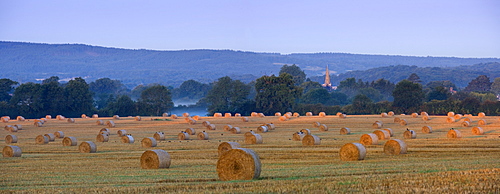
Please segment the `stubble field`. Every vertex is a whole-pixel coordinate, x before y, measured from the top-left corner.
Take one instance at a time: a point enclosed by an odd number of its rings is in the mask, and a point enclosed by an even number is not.
[[[453,123],[446,123],[447,116],[430,116],[430,121],[423,121],[421,117],[414,118],[409,115],[399,115],[384,118],[379,115],[349,115],[344,119],[329,115],[325,117],[313,116],[292,117],[289,121],[279,121],[277,116],[249,117],[249,122],[244,122],[238,117],[203,117],[193,125],[189,125],[184,118],[173,119],[169,117],[143,117],[141,121],[135,121],[133,117],[122,117],[118,120],[110,118],[75,118],[75,123],[69,123],[65,120],[50,119],[41,127],[34,127],[32,119],[24,121],[11,120],[2,126],[21,124],[24,129],[14,133],[4,130],[0,130],[0,144],[2,148],[7,145],[4,138],[11,134],[18,136],[18,143],[9,144],[22,148],[22,157],[0,157],[0,193],[20,192],[29,193],[78,193],[101,192],[130,193],[186,192],[205,193],[326,193],[351,192],[382,193],[453,193],[458,192],[499,193],[500,189],[500,117],[485,116],[484,135],[474,135],[471,131],[472,127],[462,127],[462,118]],[[261,157],[262,171],[259,179],[242,181],[220,181],[217,174],[218,144],[229,141],[240,143],[242,147],[254,150]],[[373,132],[372,124],[377,120],[383,122],[383,128],[391,128],[394,132],[392,139],[400,139],[406,142],[409,153],[395,156],[385,154],[383,150],[385,140],[380,140],[378,144],[366,146],[367,154],[363,161],[340,161],[339,150],[346,143],[359,142],[361,135]],[[97,147],[97,153],[80,153],[77,146],[63,146],[61,138],[43,145],[35,144],[36,135],[42,135],[62,130],[66,136],[76,137],[79,144],[84,141],[94,141]],[[143,152],[152,149],[163,149],[171,155],[170,169],[141,169],[140,158]],[[243,133],[253,130],[264,123],[274,123],[276,129],[262,134],[263,144],[246,145]],[[292,134],[305,128],[310,129],[313,134],[321,138],[321,145],[303,146],[301,141],[292,141]],[[191,127],[200,132],[205,130],[209,135],[209,140],[199,140],[194,137],[190,140],[177,140],[177,133]],[[116,127],[108,128],[111,132],[108,142],[96,142],[96,137],[103,125],[96,125],[97,120],[114,120]],[[164,131],[166,139],[153,148],[141,147],[141,139],[152,136],[157,131]],[[116,132],[122,128],[134,137],[135,143],[130,144],[122,143]],[[446,138],[450,128],[459,129],[463,138],[453,139]],[[222,129],[227,124],[241,128],[242,134],[233,134]],[[418,133],[416,139],[403,139],[403,133],[408,128]],[[313,121],[328,125],[328,131],[321,131],[313,126]],[[201,125],[204,120],[216,125],[216,130],[207,130]],[[404,126],[394,122],[394,117],[408,120],[408,125]],[[341,136],[339,132],[342,127],[350,128],[351,134]],[[422,133],[422,126],[432,126],[433,133]],[[473,126],[478,126],[478,116],[470,116]]]

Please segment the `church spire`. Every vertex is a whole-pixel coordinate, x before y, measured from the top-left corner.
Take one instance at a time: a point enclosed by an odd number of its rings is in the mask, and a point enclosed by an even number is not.
[[[330,74],[328,66],[328,64],[326,68],[325,80],[324,84],[321,85],[324,87],[331,88],[332,86],[332,85],[330,81]]]

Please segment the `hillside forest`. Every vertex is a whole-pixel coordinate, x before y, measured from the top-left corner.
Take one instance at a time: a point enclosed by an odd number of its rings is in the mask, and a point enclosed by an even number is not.
[[[365,81],[351,77],[342,80],[336,89],[322,87],[320,82],[311,80],[301,68],[295,65],[282,65],[278,75],[265,75],[247,83],[224,76],[209,84],[202,83],[192,79],[184,81],[176,88],[159,84],[138,85],[130,90],[121,81],[108,78],[101,78],[89,83],[81,77],[64,82],[56,75],[46,79],[39,83],[28,82],[21,84],[7,78],[0,79],[0,115],[15,117],[21,115],[27,118],[38,118],[47,115],[63,115],[67,117],[78,117],[82,114],[108,116],[118,115],[123,116],[158,116],[176,109],[205,109],[209,116],[215,113],[240,113],[247,116],[252,112],[261,112],[267,115],[273,115],[277,112],[296,112],[303,115],[307,112],[333,114],[340,112],[348,114],[379,114],[383,112],[393,111],[399,114],[407,114],[424,111],[433,115],[443,115],[450,111],[465,114],[476,114],[482,111],[488,115],[500,115],[500,102],[496,99],[500,91],[500,76],[492,80],[486,75],[481,75],[469,81],[465,88],[458,87],[450,80],[438,81],[424,80],[416,73],[411,73],[403,80],[395,83],[383,78],[372,81]],[[174,105],[174,101],[196,102],[189,105]]]

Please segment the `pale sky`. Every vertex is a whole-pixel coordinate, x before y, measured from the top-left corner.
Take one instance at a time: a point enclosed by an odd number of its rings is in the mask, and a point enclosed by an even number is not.
[[[165,50],[200,49],[225,49],[260,52],[289,53],[340,52],[346,53],[424,56],[491,57],[500,58],[500,0],[494,0],[308,0],[301,1],[283,0],[95,0],[0,0],[0,40],[42,43],[76,43],[119,48]]]

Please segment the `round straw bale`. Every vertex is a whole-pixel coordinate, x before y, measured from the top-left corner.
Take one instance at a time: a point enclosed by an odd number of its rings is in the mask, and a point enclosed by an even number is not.
[[[328,126],[324,124],[322,124],[319,126],[319,130],[322,131],[328,131]]]
[[[470,122],[466,121],[464,121],[461,123],[462,127],[469,127],[470,126]]]
[[[469,121],[467,122],[472,123],[472,119],[467,117],[466,118],[465,117],[463,121]]]
[[[248,135],[245,134],[245,144],[262,144],[263,142],[262,136],[260,134],[256,134]]]
[[[46,136],[49,140],[50,141],[55,141],[56,136],[52,133],[48,133],[43,135]]]
[[[97,147],[95,143],[91,141],[85,141],[81,143],[80,142],[79,148],[79,152],[82,153],[95,153],[97,151]]]
[[[393,137],[394,135],[393,130],[390,128],[384,128],[383,130],[387,131],[390,135],[390,137]]]
[[[227,151],[222,154],[217,162],[217,171],[219,179],[223,181],[238,180],[245,180],[258,179],[260,175],[261,171],[261,163],[259,157],[253,150],[245,148],[236,148]]]
[[[17,146],[8,145],[3,148],[3,152],[2,153],[3,157],[21,157],[22,153],[21,148]]]
[[[455,120],[458,120],[462,118],[464,116],[461,114],[455,114],[454,116]]]
[[[411,114],[412,118],[417,118],[418,117],[418,113],[415,113],[415,112]]]
[[[295,117],[300,117],[300,114],[298,112],[294,112],[293,115]]]
[[[45,122],[49,121],[45,118],[40,118],[40,120],[43,120]]]
[[[307,135],[310,135],[311,133],[310,129],[301,129],[300,132],[302,132]]]
[[[75,137],[71,137],[71,136],[69,137],[64,137],[62,141],[63,146],[76,146],[77,144],[77,139]]]
[[[69,123],[75,123],[75,119],[71,118],[68,118],[67,121]]]
[[[197,136],[199,140],[208,140],[209,138],[209,136],[207,132],[203,131],[204,132],[199,132]]]
[[[18,130],[17,126],[13,125],[7,125],[6,127],[5,125],[5,130],[12,132],[17,132]]]
[[[141,160],[140,158],[141,164],[141,168],[146,169],[148,169],[169,168],[171,161],[170,155],[165,151],[163,150],[158,149],[154,150],[150,150],[146,151],[141,155]]]
[[[43,123],[41,122],[35,122],[34,125],[36,127],[42,127],[43,125]]]
[[[141,121],[143,119],[139,116],[136,116],[135,119],[135,121]]]
[[[266,116],[262,113],[258,113],[258,117],[264,117]]]
[[[279,119],[279,121],[286,121],[289,119],[285,116],[280,116]]]
[[[232,127],[229,131],[234,134],[240,134],[241,133],[241,129],[238,127]]]
[[[338,116],[339,118],[344,119],[347,117],[346,114],[342,114]]]
[[[99,134],[105,134],[109,136],[111,134],[107,131],[100,131]]]
[[[93,113],[92,118],[99,118],[98,114],[94,114]]]
[[[203,121],[202,124],[202,126],[206,127],[211,124],[210,123],[209,121]]]
[[[401,119],[399,117],[395,117],[393,120],[394,123],[399,123]]]
[[[122,130],[118,130],[117,133],[119,137],[125,136],[127,133],[127,131],[123,129]]]
[[[289,115],[291,118],[293,116],[292,112],[286,112],[285,115]]]
[[[190,114],[186,112],[182,114],[184,118],[185,117],[189,117],[190,115]]]
[[[196,124],[196,120],[192,119],[193,118],[188,118],[188,123],[191,125],[195,125]]]
[[[317,128],[322,124],[319,122],[313,122],[312,126],[313,124],[313,127]]]
[[[16,125],[12,125],[14,126],[18,129],[16,130],[22,130],[23,129],[22,125],[18,124],[14,124]]]
[[[120,119],[120,116],[118,115],[113,115],[113,119]]]
[[[46,115],[45,118],[49,120],[53,118],[52,117],[51,115]]]
[[[196,115],[192,117],[193,119],[197,121],[202,119],[201,118],[199,115]]]
[[[96,125],[104,125],[104,124],[103,120],[97,120],[96,123]]]
[[[82,118],[87,118],[86,114],[82,114],[81,117]]]
[[[232,128],[234,128],[230,125],[226,125],[223,127],[224,131],[228,131]]]
[[[162,117],[168,117],[169,114],[168,113],[164,113],[163,112]]]
[[[343,114],[342,112],[338,112],[337,111],[336,116],[339,116]]]
[[[450,129],[447,134],[447,138],[460,138],[462,137],[461,132],[455,129]]]
[[[268,130],[275,130],[275,125],[272,123],[265,123],[267,124],[262,124],[266,126],[267,126]]]
[[[178,139],[181,140],[189,140],[190,139],[190,135],[188,133],[181,131],[178,135]]]
[[[486,116],[484,112],[480,112],[479,114],[478,112],[478,117],[485,117]]]
[[[252,112],[251,115],[251,117],[257,117],[258,115],[258,113],[256,112]]]
[[[60,131],[56,131],[54,134],[56,138],[64,138],[64,132]]]
[[[219,157],[224,153],[232,149],[240,148],[241,147],[239,143],[235,142],[221,142],[223,143],[219,144],[218,149],[218,153]]]
[[[447,118],[446,122],[449,123],[454,123],[455,121],[454,117],[447,117]]]
[[[317,115],[320,117],[326,117],[326,113],[325,112],[321,112]]]
[[[386,114],[388,114],[388,116],[394,116],[396,114],[392,111],[390,111]]]
[[[386,118],[384,117],[388,117],[388,114],[384,112],[385,113],[381,113],[381,117]]]
[[[407,129],[403,134],[404,139],[415,139],[416,137],[416,132],[412,130]]]
[[[161,141],[165,140],[165,137],[164,132],[158,131],[160,132],[155,132],[153,136],[157,141]]]
[[[16,135],[7,135],[5,138],[5,143],[9,144],[13,143],[17,143],[18,139]]]
[[[427,115],[423,115],[422,118],[423,121],[427,121],[430,120],[429,116]]]
[[[292,136],[292,140],[295,141],[302,141],[303,138],[306,134],[302,132],[298,131],[300,132],[295,132]]]
[[[275,116],[281,117],[283,115],[279,112],[277,112],[276,111]]]
[[[472,130],[472,134],[477,135],[483,135],[484,133],[483,129],[480,127],[473,127]]]
[[[22,116],[17,116],[16,120],[19,121],[25,121],[25,118]]]
[[[42,135],[38,135],[35,140],[36,144],[47,144],[49,142],[49,138],[46,136]]]
[[[101,130],[100,128],[100,132],[105,131],[108,133],[110,133],[110,130],[106,128],[102,128]]]
[[[172,114],[170,117],[173,119],[177,119],[179,117],[175,114]]]
[[[406,126],[408,124],[406,119],[401,119],[399,123],[400,123],[401,126]]]
[[[421,112],[420,115],[423,116],[429,116],[427,112]]]
[[[142,148],[143,147],[147,148],[151,147],[155,147],[157,146],[157,142],[155,138],[151,137],[147,137],[145,138],[141,141]]]
[[[235,117],[241,117],[241,114],[239,113],[235,113]]]
[[[215,124],[211,124],[207,126],[206,129],[209,130],[216,130],[216,128]]]
[[[263,125],[262,125],[258,127],[257,130],[259,132],[264,133],[268,132],[268,130],[267,126]]]
[[[214,113],[213,117],[222,117],[222,114],[220,113]]]
[[[132,135],[128,134],[121,137],[121,142],[123,143],[127,143],[131,144],[135,142],[135,140]]]
[[[311,112],[306,112],[306,116],[313,116],[313,113]]]
[[[405,142],[401,140],[397,139],[393,139],[388,141],[384,144],[384,152],[389,155],[393,155],[406,154],[407,152],[407,146]]]
[[[227,118],[232,116],[232,114],[230,113],[225,113],[224,116],[225,117]]]
[[[340,129],[340,134],[343,135],[349,135],[351,132],[351,130],[349,129],[350,128],[344,127]]]
[[[390,139],[390,133],[388,131],[384,130],[376,130],[372,133],[376,134],[379,140]]]
[[[41,122],[43,125],[45,122],[45,120],[41,119],[35,119],[34,122],[36,123],[37,122]]]
[[[98,134],[96,138],[96,141],[99,142],[108,142],[109,140],[109,134]]]
[[[454,117],[455,113],[453,112],[448,112],[447,115],[449,117]]]
[[[425,133],[432,133],[432,127],[430,126],[423,126],[422,128],[422,132]]]
[[[115,127],[115,125],[114,121],[108,120],[108,122],[107,120],[105,124],[107,125],[105,126],[111,127]]]
[[[184,131],[190,135],[196,135],[196,130],[193,128],[188,128]]]
[[[320,145],[320,141],[321,141],[319,137],[314,135],[305,135],[302,140],[302,144],[306,146],[319,145]]]
[[[377,121],[372,124],[372,128],[376,129],[380,129],[383,125],[383,123],[381,121]]]
[[[378,137],[377,135],[373,133],[368,133],[370,134],[363,134],[360,139],[360,143],[366,146],[367,145],[374,145],[378,144]]]
[[[486,120],[482,119],[478,120],[478,125],[482,126],[480,125],[486,125],[487,124]]]
[[[366,155],[366,149],[364,145],[359,143],[348,143],[346,144],[345,144],[341,147],[339,152],[340,158],[343,161],[351,161],[364,160],[364,159]]]
[[[241,117],[242,121],[244,122],[248,122],[249,121],[248,117]]]

